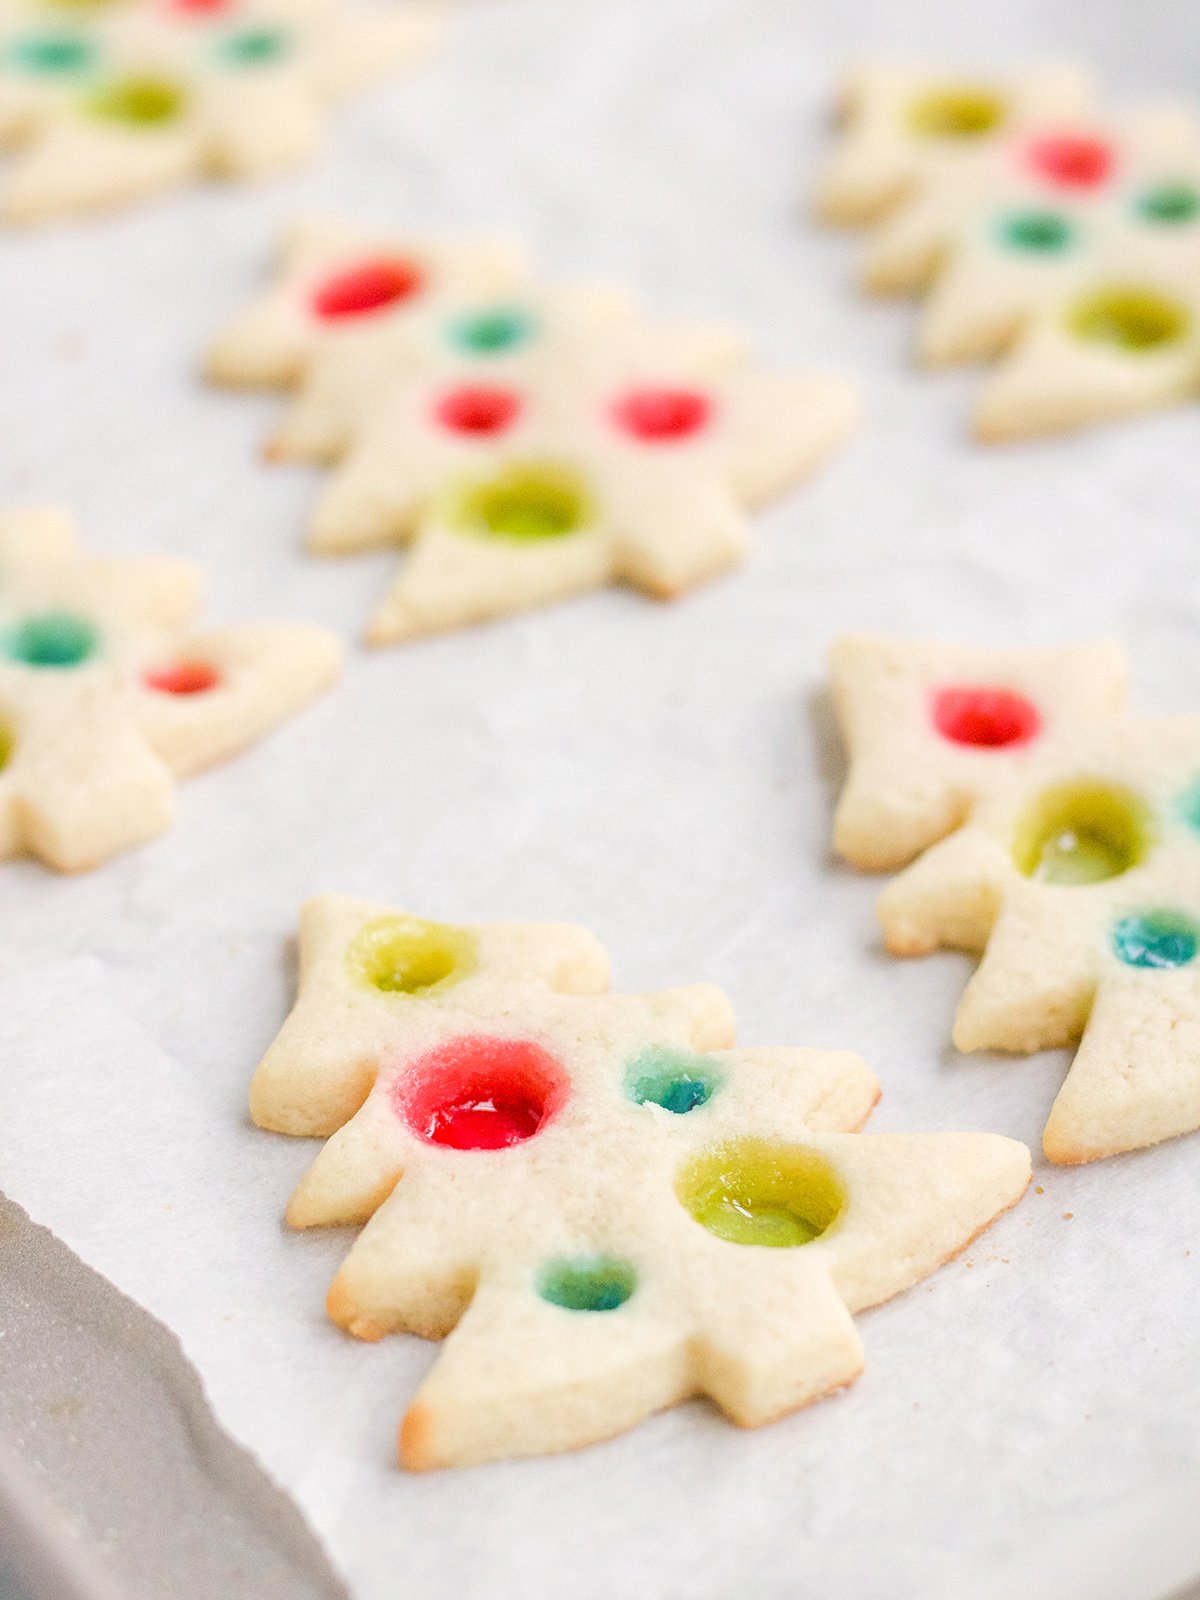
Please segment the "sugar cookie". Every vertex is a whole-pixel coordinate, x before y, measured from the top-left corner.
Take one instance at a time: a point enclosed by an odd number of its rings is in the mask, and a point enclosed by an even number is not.
[[[426,42],[431,26],[428,14],[382,6],[344,6],[337,0],[132,0],[61,0],[57,6],[31,4],[7,10],[0,25],[0,139],[18,150],[0,197],[0,213],[12,222],[32,222],[67,213],[130,203],[200,176],[255,177],[288,168],[314,153],[328,104],[393,68]]]
[[[1189,399],[1200,390],[1200,122],[1190,110],[1162,106],[1117,118],[1098,117],[1081,94],[1048,95],[977,131],[927,139],[918,132],[918,109],[937,97],[929,82],[868,73],[859,111],[829,176],[836,199],[842,168],[889,171],[887,153],[906,153],[905,182],[892,185],[870,214],[881,219],[870,240],[863,279],[871,290],[930,293],[918,332],[918,354],[930,364],[979,359],[1000,360],[975,409],[975,431],[981,439],[1002,440],[1067,429]],[[962,92],[962,108],[983,102],[983,91]],[[849,208],[839,213],[843,220],[865,220]]]
[[[1142,1147],[1200,1126],[1200,717],[1135,718],[1126,710],[1124,659],[1115,648],[984,651],[892,640],[853,639],[838,643],[831,658],[834,693],[852,764],[835,825],[835,846],[856,865],[881,869],[913,861],[882,893],[878,910],[889,950],[920,955],[941,946],[984,952],[957,1013],[953,1040],[959,1048],[1034,1051],[1082,1041],[1047,1124],[1044,1142],[1050,1160],[1072,1164]]]
[[[851,1313],[905,1290],[957,1251],[1021,1195],[1030,1176],[1027,1150],[997,1135],[852,1135],[878,1095],[874,1077],[858,1058],[841,1052],[732,1048],[732,1015],[724,994],[707,984],[646,995],[604,994],[607,960],[594,939],[581,928],[514,924],[450,927],[425,922],[382,905],[327,896],[306,905],[301,926],[301,988],[295,1009],[255,1077],[250,1104],[257,1122],[294,1133],[335,1132],[291,1198],[293,1225],[366,1223],[329,1290],[329,1315],[363,1339],[403,1330],[448,1341],[400,1427],[401,1461],[417,1470],[572,1448],[609,1436],[692,1394],[708,1394],[740,1425],[762,1425],[857,1378],[863,1359]]]
[[[48,507],[0,515],[0,858],[27,851],[63,871],[81,870],[165,831],[172,821],[174,780],[231,756],[326,688],[337,676],[342,652],[334,638],[320,629],[280,624],[252,624],[193,634],[187,626],[199,598],[199,574],[190,564],[163,558],[84,558],[69,521]]]
[[[368,643],[387,644],[549,603],[618,580],[672,598],[739,563],[748,544],[746,513],[813,470],[847,434],[857,409],[853,387],[840,378],[771,375],[753,367],[739,335],[716,325],[670,325],[651,320],[619,289],[596,283],[549,289],[522,280],[523,263],[502,246],[458,246],[440,292],[349,321],[353,327],[323,327],[319,311],[322,265],[288,262],[278,286],[219,336],[207,360],[211,377],[299,387],[268,447],[270,457],[339,463],[316,507],[308,544],[315,552],[341,553],[388,545],[411,545],[411,552],[367,630]],[[356,244],[333,273],[354,276]]]

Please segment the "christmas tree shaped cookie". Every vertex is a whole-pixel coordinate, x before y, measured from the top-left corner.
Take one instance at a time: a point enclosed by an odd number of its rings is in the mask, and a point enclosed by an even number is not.
[[[1103,118],[1065,96],[978,135],[950,140],[950,153],[930,156],[875,209],[885,217],[871,237],[865,272],[867,287],[888,292],[930,291],[918,336],[919,354],[928,363],[1000,358],[1000,366],[981,394],[974,420],[980,438],[1006,439],[1072,427],[1180,401],[1200,388],[1200,296],[1195,285],[1200,253],[1200,124],[1192,113],[1165,107],[1114,119]],[[886,141],[883,129],[899,102],[877,85],[865,95],[865,120]],[[911,126],[902,147],[921,143]],[[857,149],[853,127],[846,143]]]
[[[1033,1051],[1082,1041],[1045,1129],[1045,1151],[1052,1161],[1072,1164],[1142,1147],[1200,1126],[1200,717],[1135,718],[1126,710],[1124,662],[1115,648],[985,651],[889,640],[853,639],[836,645],[832,659],[834,694],[852,765],[835,823],[836,848],[855,865],[878,870],[913,862],[885,889],[878,906],[886,943],[896,954],[921,954],[943,946],[984,953],[962,1001],[953,1032],[958,1048]]]
[[[507,250],[465,248],[446,292],[361,314],[353,268],[338,264],[334,275],[350,273],[352,315],[322,327],[320,268],[289,265],[271,294],[220,336],[207,364],[211,374],[234,381],[298,382],[300,388],[267,449],[271,457],[340,462],[314,513],[309,548],[328,554],[392,545],[412,546],[399,576],[369,626],[369,642],[389,643],[542,605],[617,579],[664,598],[677,595],[740,562],[747,544],[746,510],[780,493],[818,464],[844,438],[856,410],[852,388],[840,378],[772,376],[752,366],[739,338],[722,327],[664,325],[646,318],[624,292],[596,284],[551,290],[519,281],[520,265]]]
[[[124,204],[201,176],[257,177],[292,166],[314,153],[328,104],[390,70],[425,42],[431,24],[422,13],[379,6],[350,7],[333,0],[48,0],[6,9],[0,25],[0,138],[18,151],[0,197],[0,210],[10,221],[34,221],[66,213]]]
[[[515,924],[447,928],[379,905],[328,896],[306,906],[301,927],[301,989],[295,1009],[255,1077],[250,1106],[258,1123],[293,1133],[334,1133],[290,1201],[293,1225],[366,1223],[329,1291],[329,1315],[363,1339],[403,1330],[447,1341],[400,1427],[401,1461],[416,1470],[570,1448],[609,1436],[690,1395],[708,1394],[740,1425],[764,1424],[857,1378],[863,1360],[851,1314],[911,1287],[1021,1196],[1030,1175],[1025,1147],[995,1135],[855,1135],[878,1090],[862,1061],[843,1053],[782,1049],[733,1050],[731,1009],[720,990],[703,985],[646,995],[607,994],[604,951],[580,928]]]
[[[70,522],[48,508],[0,516],[0,857],[27,852],[64,871],[81,870],[167,830],[172,820],[174,780],[231,756],[321,692],[337,677],[341,653],[337,642],[320,628],[258,623],[195,633],[188,626],[198,600],[199,575],[189,564],[162,558],[86,558],[79,552]]]

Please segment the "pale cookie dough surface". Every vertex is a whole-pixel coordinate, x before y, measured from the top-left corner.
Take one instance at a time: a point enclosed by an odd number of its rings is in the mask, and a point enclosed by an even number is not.
[[[449,1341],[409,1408],[398,1436],[401,1462],[418,1470],[570,1449],[605,1438],[690,1395],[708,1394],[742,1426],[764,1425],[856,1379],[863,1355],[850,1315],[914,1285],[1018,1199],[1029,1181],[1029,1153],[1013,1140],[970,1134],[835,1137],[862,1124],[879,1091],[862,1060],[845,1052],[734,1048],[729,1000],[711,984],[644,995],[607,994],[605,952],[582,928],[529,925],[447,927],[377,904],[325,896],[303,908],[298,1003],[251,1085],[251,1110],[259,1125],[296,1133],[336,1131],[291,1197],[291,1225],[367,1224],[331,1284],[327,1304],[332,1320],[367,1341],[401,1331]]]
[[[17,224],[128,204],[201,176],[246,179],[273,175],[314,157],[331,104],[395,68],[423,48],[433,30],[432,14],[415,9],[346,5],[340,0],[53,0],[7,7],[0,16],[0,142],[16,151],[0,179],[0,217]]]
[[[174,781],[233,755],[328,687],[340,671],[341,647],[322,629],[284,624],[256,624],[200,632],[190,625],[199,600],[200,573],[189,564],[158,557],[101,559],[82,554],[68,515],[48,507],[0,514],[0,857],[28,853],[65,872],[92,868],[115,853],[163,833],[172,824]]]
[[[878,910],[887,947],[898,955],[925,954],[941,945],[984,954],[960,1004],[952,1035],[958,1048],[1028,1052],[1083,1041],[1045,1131],[1045,1153],[1056,1162],[1079,1162],[1138,1148],[1200,1128],[1200,1072],[1196,1058],[1200,1003],[1200,717],[1136,718],[1126,709],[1122,653],[1102,646],[1044,651],[987,651],[894,640],[855,639],[835,644],[831,661],[835,697],[852,764],[835,823],[835,847],[854,864],[871,869],[912,864],[881,893]]]
[[[518,235],[549,283],[616,280],[664,319],[734,324],[770,370],[841,369],[861,382],[864,422],[809,486],[756,516],[754,560],[666,611],[619,587],[392,651],[348,650],[343,683],[239,759],[179,786],[172,832],[79,878],[17,860],[0,868],[2,1187],[178,1333],[221,1420],[302,1506],[357,1600],[614,1600],[796,1600],[1056,1600],[1107,1581],[1113,1600],[1157,1600],[1146,1552],[1195,1535],[1180,1485],[1200,1469],[1195,1383],[1196,1137],[1074,1168],[1044,1162],[1040,1135],[1070,1058],[954,1054],[948,1027],[975,961],[951,952],[903,963],[885,952],[872,920],[881,881],[832,859],[829,834],[844,761],[826,696],[828,645],[846,632],[1038,647],[1112,639],[1124,648],[1139,709],[1195,711],[1199,461],[1190,406],[1042,445],[973,450],[961,436],[977,376],[910,364],[914,308],[854,288],[860,240],[805,220],[841,72],[863,51],[1010,67],[1087,50],[1101,80],[1136,101],[1194,94],[1198,17],[1178,2],[1153,19],[1115,0],[836,5],[827,0],[458,0],[428,64],[346,109],[321,163],[269,188],[213,184],[93,223],[0,238],[2,505],[55,499],[79,509],[91,553],[168,555],[202,567],[212,621],[291,617],[353,641],[395,570],[390,550],[330,563],[298,549],[320,481],[306,466],[261,467],[280,401],[211,390],[197,379],[198,354],[253,289],[290,218],[359,216],[400,240]],[[711,981],[736,998],[741,1045],[850,1049],[873,1066],[886,1090],[867,1126],[876,1134],[990,1129],[1035,1148],[1035,1182],[1017,1207],[915,1290],[855,1317],[867,1370],[844,1392],[763,1429],[740,1430],[702,1400],[671,1407],[602,1446],[428,1475],[397,1470],[396,1423],[443,1348],[417,1337],[349,1338],[321,1309],[354,1231],[285,1228],[282,1211],[321,1143],[262,1132],[246,1116],[247,1081],[294,1003],[296,908],[333,887],[459,923],[579,921],[604,939],[620,991]],[[1135,1501],[1170,1522],[1117,1540]]]
[[[847,89],[847,125],[825,173],[817,203],[833,221],[877,223],[867,240],[863,285],[879,293],[929,293],[917,333],[917,355],[928,364],[997,359],[1000,365],[984,385],[973,414],[976,437],[998,441],[1067,430],[1194,398],[1200,383],[1200,303],[1195,286],[1200,257],[1200,113],[1183,102],[1115,113],[1062,85],[1035,104],[1021,78],[989,86],[971,78],[881,67],[862,69]],[[859,173],[879,178],[872,208],[847,203]]]

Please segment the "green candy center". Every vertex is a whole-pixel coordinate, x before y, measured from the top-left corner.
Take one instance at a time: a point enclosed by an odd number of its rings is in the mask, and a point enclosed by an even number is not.
[[[1189,315],[1184,306],[1159,294],[1155,290],[1138,286],[1104,289],[1078,303],[1069,314],[1069,328],[1080,339],[1111,344],[1131,354],[1150,351],[1180,339],[1188,331]]]
[[[470,485],[460,492],[451,508],[451,520],[469,533],[523,544],[538,543],[566,537],[579,530],[589,519],[590,507],[582,481],[572,470],[551,465],[519,464],[506,467],[493,478]]]
[[[268,65],[278,60],[287,53],[289,46],[288,36],[281,30],[268,28],[252,28],[233,34],[224,40],[219,47],[219,56],[228,65],[239,67],[254,67]]]
[[[1118,877],[1141,862],[1153,844],[1153,827],[1149,811],[1134,793],[1117,787],[1084,780],[1061,785],[1040,795],[1019,826],[1013,850],[1015,865],[1024,875],[1052,885],[1078,887]]]
[[[1146,220],[1157,223],[1180,224],[1192,221],[1200,214],[1200,193],[1186,183],[1169,183],[1152,188],[1141,195],[1136,204],[1137,213]]]
[[[923,137],[953,139],[971,139],[981,137],[994,131],[1004,119],[1006,108],[1002,97],[988,90],[951,87],[930,92],[920,98],[910,107],[908,118],[910,129]]]
[[[464,317],[455,323],[450,330],[451,340],[464,350],[478,354],[498,353],[516,347],[531,337],[533,330],[531,319],[521,309],[500,307]]]
[[[778,1145],[755,1139],[739,1139],[693,1158],[676,1178],[676,1195],[695,1220],[715,1236],[732,1244],[792,1248],[810,1243],[828,1230],[845,1209],[846,1195],[834,1168],[820,1154],[802,1146]]]
[[[1054,212],[1021,212],[1004,219],[1000,228],[1001,241],[1010,248],[1037,253],[1054,253],[1065,249],[1072,240],[1072,229],[1067,220]]]
[[[412,917],[396,916],[377,918],[362,927],[352,943],[348,955],[351,972],[357,980],[385,993],[417,994],[456,983],[475,969],[476,947],[474,936],[465,930]]]
[[[117,81],[97,91],[87,102],[87,107],[95,116],[139,128],[157,127],[176,119],[185,110],[186,98],[183,88],[169,79],[151,77],[138,77]]]

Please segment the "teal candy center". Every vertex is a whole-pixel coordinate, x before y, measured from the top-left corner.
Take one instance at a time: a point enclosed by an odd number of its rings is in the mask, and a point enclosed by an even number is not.
[[[10,58],[19,69],[32,73],[48,75],[67,75],[84,71],[94,63],[96,52],[91,42],[72,34],[58,33],[29,34],[16,40],[9,49]]]
[[[463,349],[478,354],[498,353],[514,348],[527,341],[533,334],[533,324],[528,315],[520,309],[499,307],[464,317],[457,321],[450,330],[451,339]]]
[[[1197,777],[1177,799],[1176,808],[1181,820],[1200,833],[1200,777]]]
[[[722,1077],[712,1064],[702,1057],[661,1047],[651,1047],[640,1054],[630,1065],[626,1074],[626,1091],[630,1099],[639,1104],[653,1103],[674,1114],[685,1114],[705,1104],[720,1085]]]
[[[1112,929],[1112,943],[1114,951],[1120,960],[1133,967],[1156,969],[1174,969],[1187,965],[1195,959],[1200,943],[1200,929],[1194,919],[1182,913],[1170,910],[1157,910],[1123,916]]]
[[[46,613],[20,622],[4,636],[3,651],[12,659],[30,667],[68,668],[80,665],[96,651],[98,642],[95,630],[88,620],[66,613]]]
[[[263,27],[248,29],[231,35],[221,42],[218,53],[226,63],[235,66],[251,67],[270,64],[284,55],[290,44],[287,35],[281,30]]]
[[[600,1312],[616,1310],[630,1299],[636,1287],[636,1273],[628,1262],[612,1257],[596,1255],[556,1258],[546,1263],[537,1274],[537,1292],[543,1300],[567,1310],[579,1312]]]
[[[999,229],[1002,243],[1013,249],[1041,253],[1056,253],[1066,248],[1072,241],[1073,230],[1069,222],[1059,214],[1048,211],[1030,211],[1015,213],[1003,219]]]

